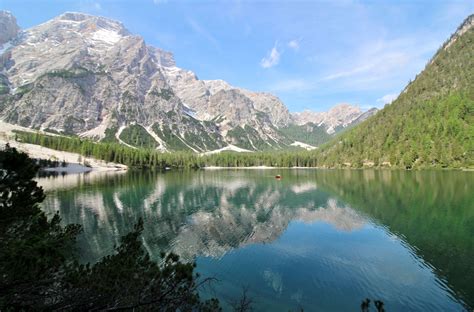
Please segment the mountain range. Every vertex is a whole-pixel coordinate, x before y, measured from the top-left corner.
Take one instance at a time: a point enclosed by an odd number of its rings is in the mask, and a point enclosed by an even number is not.
[[[37,26],[24,30],[20,30],[12,13],[1,11],[0,16],[0,119],[7,122],[45,131],[86,137],[105,142],[117,142],[134,147],[144,147],[167,151],[187,150],[199,153],[224,150],[249,151],[295,148],[311,149],[333,138],[335,134],[348,129],[376,113],[377,108],[364,112],[358,107],[342,103],[327,112],[311,112],[291,113],[279,98],[269,93],[251,91],[233,86],[222,80],[201,80],[191,71],[177,67],[172,53],[146,44],[142,37],[132,34],[119,22],[110,19],[79,13],[68,12]]]

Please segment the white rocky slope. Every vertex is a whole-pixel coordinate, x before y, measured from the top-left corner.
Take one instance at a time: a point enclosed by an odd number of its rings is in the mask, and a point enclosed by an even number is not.
[[[251,151],[289,147],[294,140],[287,137],[281,130],[291,124],[294,118],[300,124],[306,119],[292,117],[283,103],[275,96],[234,87],[221,80],[199,80],[194,73],[177,67],[172,54],[155,47],[148,46],[141,37],[133,35],[119,22],[105,18],[79,13],[65,13],[40,25],[21,31],[16,24],[15,18],[9,12],[0,12],[0,119],[7,122],[33,128],[91,137],[100,140],[120,142],[139,147],[153,147],[162,151],[183,149],[200,152],[223,149],[230,144]],[[333,120],[329,117],[321,119],[321,123],[334,128]],[[347,107],[340,107],[341,113],[348,108],[350,117],[355,120],[357,113]]]
[[[65,162],[68,164],[66,168],[50,168],[50,170],[46,169],[48,171],[78,172],[99,171],[123,171],[127,170],[127,166],[117,163],[107,162],[90,157],[86,157],[76,153],[60,151],[55,150],[36,145],[19,142],[15,140],[15,135],[14,131],[24,131],[29,132],[34,130],[15,125],[13,125],[0,121],[0,147],[2,148],[7,144],[23,152],[26,152],[31,158]]]
[[[326,112],[319,112],[305,111],[298,113],[293,113],[292,116],[294,122],[298,125],[304,125],[310,123],[316,124],[318,126],[323,126],[328,134],[334,134],[337,128],[345,128],[350,125],[351,125],[357,120],[362,121],[377,112],[377,109],[372,109],[367,112],[362,112],[359,106],[353,106],[349,104],[338,104]],[[364,119],[359,117],[364,116]]]
[[[196,113],[197,118],[204,120],[210,120],[222,114],[231,103],[225,102],[220,102],[218,106],[213,107],[214,110],[209,110],[209,105],[215,95],[221,91],[233,91],[234,94],[239,93],[242,98],[245,97],[245,101],[250,100],[251,104],[249,108],[255,116],[259,111],[265,113],[268,117],[272,124],[278,127],[283,127],[288,125],[291,119],[290,114],[286,106],[275,96],[271,94],[263,92],[255,92],[248,90],[234,87],[222,80],[199,80],[194,72],[174,66],[164,66],[165,75],[169,84],[177,96]],[[235,121],[232,114],[226,117],[232,122]]]

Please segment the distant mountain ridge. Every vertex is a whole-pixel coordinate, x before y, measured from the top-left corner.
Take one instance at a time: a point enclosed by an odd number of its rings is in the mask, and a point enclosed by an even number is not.
[[[13,15],[3,10],[0,14],[0,118],[4,121],[28,127],[66,134],[73,134],[108,142],[116,142],[135,147],[155,148],[164,151],[187,150],[199,153],[221,149],[253,151],[290,148],[296,141],[308,144],[318,144],[326,142],[332,135],[356,122],[364,113],[349,105],[338,106],[324,115],[308,113],[290,114],[286,106],[275,95],[234,87],[222,80],[199,80],[193,72],[177,67],[172,53],[147,45],[141,37],[132,34],[119,22],[106,18],[80,13],[67,12],[51,20],[26,30],[20,30]]]
[[[364,113],[359,107],[348,104],[338,104],[326,112],[318,112],[306,111],[299,113],[293,113],[292,117],[295,124],[301,126],[310,123],[325,127],[328,134],[332,134],[335,133],[337,128],[345,128],[359,121],[362,121],[374,114],[379,110],[375,108],[371,109]]]

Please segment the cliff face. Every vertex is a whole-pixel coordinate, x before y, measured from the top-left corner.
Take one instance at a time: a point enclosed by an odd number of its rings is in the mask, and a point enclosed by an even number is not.
[[[17,36],[19,29],[15,18],[11,13],[4,11],[0,11],[0,45],[2,45],[6,43]]]

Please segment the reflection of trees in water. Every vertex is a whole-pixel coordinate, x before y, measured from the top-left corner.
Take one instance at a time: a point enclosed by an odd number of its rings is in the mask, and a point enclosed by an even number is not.
[[[321,221],[333,224],[337,229],[350,231],[360,228],[366,221],[350,208],[342,206],[322,192],[317,191],[315,183],[306,179],[289,180],[286,184],[276,183],[271,179],[264,178],[255,180],[255,176],[204,172],[190,173],[183,172],[178,174],[150,175],[134,173],[101,179],[96,183],[84,183],[83,179],[76,179],[81,186],[73,190],[57,191],[56,196],[48,196],[45,208],[51,211],[59,209],[66,223],[80,223],[84,225],[84,235],[82,241],[85,247],[92,248],[93,253],[85,256],[88,261],[110,252],[120,236],[128,232],[140,217],[146,221],[143,244],[156,258],[160,251],[173,251],[189,261],[197,255],[221,257],[229,250],[253,243],[271,242],[282,234],[291,220],[300,220],[304,222],[312,222]]]
[[[470,307],[474,306],[474,267],[471,262],[474,257],[474,194],[472,190],[474,183],[474,176],[473,172],[450,171],[417,171],[413,172],[384,170],[346,170],[329,172],[321,171],[317,173],[318,184],[321,188],[335,195],[358,211],[370,216],[385,226],[393,233],[403,238],[409,245],[413,246],[418,256],[430,263],[441,280],[446,280],[452,289],[456,292],[456,296],[462,298]]]
[[[114,175],[87,181],[76,176],[76,188],[53,191],[44,208],[51,212],[59,209],[65,223],[80,223],[84,225],[83,250],[91,249],[92,253],[84,255],[84,260],[92,260],[111,252],[119,237],[132,230],[133,225],[141,216],[145,221],[144,244],[148,251],[156,256],[160,250],[177,252],[187,259],[200,255],[221,257],[229,250],[254,243],[271,242],[280,236],[292,220],[329,223],[339,230],[350,231],[360,229],[367,221],[362,215],[372,218],[409,243],[419,256],[433,265],[435,272],[450,284],[452,289],[472,307],[474,300],[474,271],[471,262],[474,257],[474,196],[471,190],[474,174],[458,172],[413,172],[382,170],[345,170],[315,171],[308,170],[285,172],[281,181],[275,181],[271,172],[261,174],[254,171],[181,172],[162,174],[130,172],[124,175]],[[341,201],[351,206],[342,205]]]

